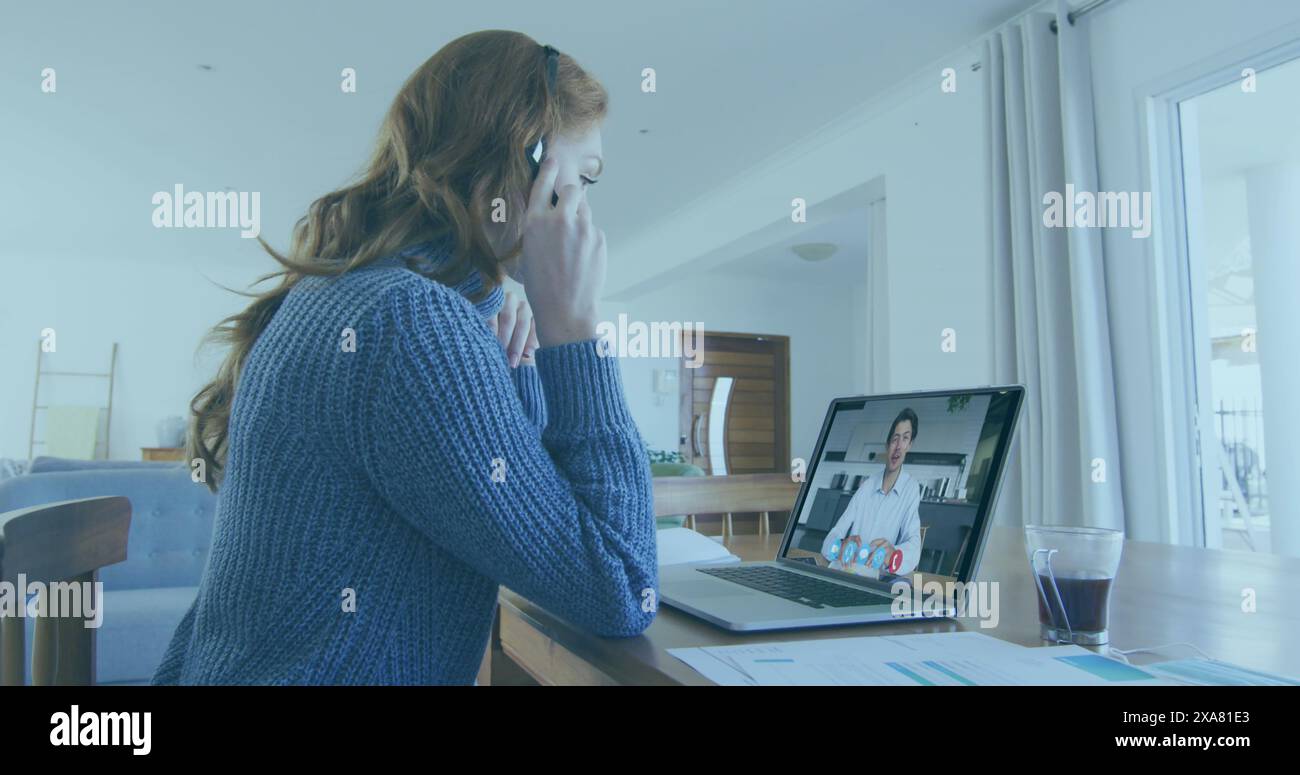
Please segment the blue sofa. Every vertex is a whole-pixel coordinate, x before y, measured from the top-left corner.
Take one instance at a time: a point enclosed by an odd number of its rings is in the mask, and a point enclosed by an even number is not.
[[[0,481],[0,513],[44,503],[97,496],[122,495],[130,499],[133,509],[126,562],[104,568],[99,575],[104,588],[103,623],[97,634],[97,681],[106,684],[145,683],[151,678],[176,627],[194,599],[211,544],[215,499],[205,486],[192,482],[187,467],[177,464],[118,461],[78,461],[38,457],[27,474]],[[30,644],[32,620],[28,620]]]

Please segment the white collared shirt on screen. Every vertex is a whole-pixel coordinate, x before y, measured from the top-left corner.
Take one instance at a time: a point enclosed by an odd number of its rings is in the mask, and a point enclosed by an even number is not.
[[[827,534],[822,547],[822,555],[826,554],[834,541],[853,535],[860,536],[864,549],[875,539],[884,538],[904,554],[897,575],[909,574],[918,566],[921,546],[919,512],[920,490],[910,475],[901,470],[890,492],[882,492],[883,477],[887,471],[882,470],[872,476],[859,487],[844,512]]]

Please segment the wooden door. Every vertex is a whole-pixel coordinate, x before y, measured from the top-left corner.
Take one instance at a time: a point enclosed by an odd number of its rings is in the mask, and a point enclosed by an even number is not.
[[[789,472],[790,468],[789,395],[789,338],[784,336],[733,333],[705,332],[694,358],[683,357],[680,367],[679,449],[685,459],[712,475]]]

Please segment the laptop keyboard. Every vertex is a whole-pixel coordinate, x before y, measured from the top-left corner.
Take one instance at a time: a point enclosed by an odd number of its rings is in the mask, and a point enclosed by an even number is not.
[[[833,608],[888,604],[893,601],[890,597],[833,583],[776,567],[764,565],[751,566],[705,567],[696,569],[700,572],[814,608],[832,607]]]

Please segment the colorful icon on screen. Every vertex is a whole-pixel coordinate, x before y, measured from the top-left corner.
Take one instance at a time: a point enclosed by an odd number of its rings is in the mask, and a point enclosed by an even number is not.
[[[826,559],[833,561],[837,559],[840,553],[841,547],[841,541],[837,538],[831,545],[826,554]]]
[[[847,565],[851,565],[856,557],[859,550],[859,545],[855,542],[846,542],[840,553],[840,559],[843,564]]]
[[[902,559],[902,551],[895,549],[890,555],[886,564],[887,570],[891,573],[897,573],[901,565]]]

